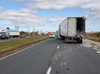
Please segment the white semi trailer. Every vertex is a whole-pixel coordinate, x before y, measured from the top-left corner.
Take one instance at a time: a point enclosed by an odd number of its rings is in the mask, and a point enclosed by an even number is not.
[[[13,38],[15,37],[19,37],[20,34],[18,30],[10,29],[4,29],[6,30],[1,30],[0,33],[1,36],[2,34],[8,36],[9,37],[13,37]]]
[[[85,23],[86,17],[70,17],[66,18],[62,23],[60,23],[58,32],[57,33],[57,38],[65,40],[67,42],[76,41],[78,43],[82,43],[82,37],[83,37],[87,38],[88,36],[85,31]]]

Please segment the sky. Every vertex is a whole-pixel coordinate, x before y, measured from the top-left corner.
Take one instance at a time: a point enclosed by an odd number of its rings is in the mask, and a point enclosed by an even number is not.
[[[19,26],[19,30],[22,31],[30,32],[34,31],[53,32],[57,32],[55,31],[59,29],[58,28],[59,24],[68,17],[79,17],[83,16],[87,17],[86,24],[86,32],[96,32],[100,31],[100,1],[98,0],[0,0],[0,30],[6,29],[8,27],[12,29],[15,29],[15,26]]]

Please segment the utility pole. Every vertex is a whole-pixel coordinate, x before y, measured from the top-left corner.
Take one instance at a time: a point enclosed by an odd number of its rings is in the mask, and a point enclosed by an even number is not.
[[[33,28],[34,33],[35,32],[35,28]]]
[[[15,29],[19,31],[19,26],[16,26],[15,24]]]
[[[28,28],[28,34],[29,32],[29,26]],[[29,35],[30,35],[30,34],[29,33]]]
[[[28,34],[29,32],[29,26],[28,28]]]

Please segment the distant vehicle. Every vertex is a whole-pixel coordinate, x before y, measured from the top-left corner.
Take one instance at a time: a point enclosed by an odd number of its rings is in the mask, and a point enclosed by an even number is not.
[[[31,37],[34,37],[34,34],[31,34]]]
[[[52,32],[49,32],[49,34],[52,34]]]
[[[37,30],[35,33],[35,36],[38,36],[39,35]]]
[[[51,38],[55,38],[55,34],[50,34],[49,38],[50,37]]]
[[[14,37],[12,38],[16,37],[19,37],[20,35],[18,30],[8,29],[4,29],[6,30],[2,30],[0,33],[1,34],[5,35],[9,37]]]
[[[4,34],[0,34],[0,39],[8,39],[10,37],[8,35]]]
[[[20,37],[21,38],[25,38],[25,34],[21,34]]]
[[[85,31],[85,23],[86,17],[70,17],[66,18],[59,26],[59,29],[57,33],[57,37],[58,39],[62,39],[66,41],[66,42],[70,42],[75,41],[78,43],[82,43],[82,37],[87,38],[88,36]]]

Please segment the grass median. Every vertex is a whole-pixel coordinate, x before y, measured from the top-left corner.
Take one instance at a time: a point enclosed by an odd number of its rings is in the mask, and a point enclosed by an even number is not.
[[[7,43],[1,43],[0,46],[0,52],[7,50],[9,50],[16,47],[26,44],[30,43],[44,39],[49,38],[49,36],[47,35],[43,36],[41,36],[27,39],[16,41],[11,42]]]

